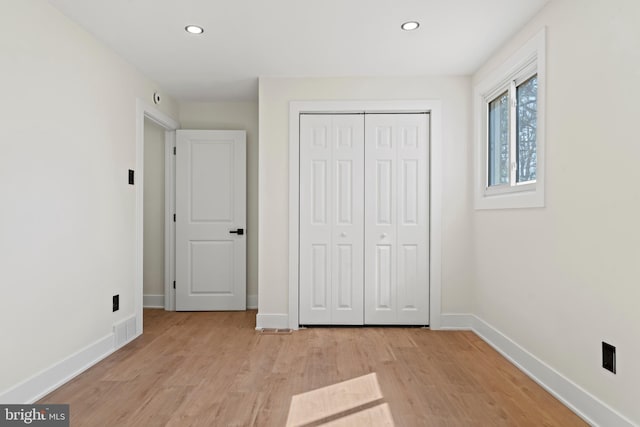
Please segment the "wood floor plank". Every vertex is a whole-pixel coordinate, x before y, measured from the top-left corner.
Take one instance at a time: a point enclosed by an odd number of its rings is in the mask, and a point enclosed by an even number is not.
[[[288,415],[293,414],[311,427],[323,425],[361,425],[462,427],[475,426],[587,426],[582,420],[471,332],[439,331],[417,328],[308,328],[289,334],[262,334],[255,330],[255,312],[174,313],[161,310],[144,310],[145,334],[43,399],[39,403],[69,403],[71,408],[71,426],[279,426],[296,425]],[[379,387],[379,394],[371,393],[371,399],[356,385],[362,377]],[[310,400],[304,396],[318,396]],[[303,401],[304,407],[295,407]]]

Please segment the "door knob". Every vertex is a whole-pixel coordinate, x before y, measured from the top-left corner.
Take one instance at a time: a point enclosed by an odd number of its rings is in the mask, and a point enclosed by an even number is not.
[[[380,239],[383,239],[387,237],[387,233],[382,233],[380,237],[382,238]]]
[[[231,234],[244,235],[244,230],[243,228],[239,228],[236,230],[230,230],[229,233]]]
[[[347,235],[347,233],[346,232],[342,232],[341,235],[341,237],[346,237]]]

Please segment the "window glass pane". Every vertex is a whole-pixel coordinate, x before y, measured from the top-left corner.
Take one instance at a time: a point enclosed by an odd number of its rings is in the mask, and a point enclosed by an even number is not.
[[[537,153],[536,153],[537,107],[537,93],[538,81],[537,74],[517,87],[517,159],[518,165],[517,182],[524,182],[536,180]]]
[[[489,132],[488,155],[488,185],[491,186],[509,183],[509,99],[508,92],[505,92],[489,103],[489,124],[488,128]]]

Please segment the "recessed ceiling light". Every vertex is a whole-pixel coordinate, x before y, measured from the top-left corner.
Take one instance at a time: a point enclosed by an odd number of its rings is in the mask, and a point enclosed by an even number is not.
[[[204,31],[205,30],[201,27],[194,25],[189,25],[185,27],[185,31],[192,34],[202,34]]]
[[[408,31],[416,30],[420,26],[419,22],[415,21],[409,21],[402,24],[401,27],[403,30]]]

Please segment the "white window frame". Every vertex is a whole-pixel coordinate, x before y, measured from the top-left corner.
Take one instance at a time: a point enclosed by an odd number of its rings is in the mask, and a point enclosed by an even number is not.
[[[516,52],[474,87],[475,149],[475,209],[498,209],[544,207],[544,198],[545,176],[544,170],[545,156],[545,90],[546,85],[545,70],[545,58],[546,32],[544,28]],[[516,176],[517,169],[516,152],[516,143],[515,103],[516,87],[537,74],[538,85],[537,104],[537,125],[536,146],[537,160],[535,181],[517,183]],[[489,154],[488,143],[488,104],[504,92],[510,92],[510,184],[488,186],[488,158]]]

